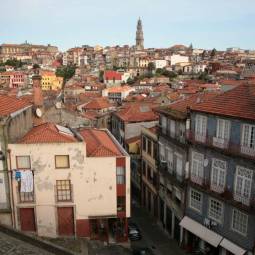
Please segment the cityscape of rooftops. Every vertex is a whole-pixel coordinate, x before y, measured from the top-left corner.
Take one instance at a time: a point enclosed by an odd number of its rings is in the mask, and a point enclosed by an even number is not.
[[[197,254],[220,255],[255,255],[255,49],[254,44],[255,2],[250,0],[214,1],[203,0],[184,1],[159,0],[155,2],[142,0],[121,2],[114,0],[93,2],[86,0],[12,0],[1,3],[0,70],[0,255],[54,255],[188,255]]]

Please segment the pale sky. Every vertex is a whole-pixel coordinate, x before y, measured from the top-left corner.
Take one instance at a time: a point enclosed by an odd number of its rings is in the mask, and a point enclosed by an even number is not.
[[[230,47],[239,47],[245,49],[255,49],[255,0],[155,0],[79,0],[0,0],[0,43],[21,43],[27,41],[36,44],[51,44],[56,45],[62,50],[86,44],[93,46],[98,44],[103,46],[114,45],[134,44],[137,19],[141,17],[143,23],[145,43],[145,47],[168,47],[174,44],[183,44],[188,45],[192,42],[194,47],[212,49],[210,48],[223,49]]]

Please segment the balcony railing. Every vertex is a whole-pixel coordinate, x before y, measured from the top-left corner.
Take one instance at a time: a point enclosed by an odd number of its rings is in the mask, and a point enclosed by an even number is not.
[[[198,176],[192,175],[190,177],[191,181],[202,186],[204,183],[204,178]]]
[[[224,192],[225,191],[225,187],[219,186],[220,185],[211,184],[210,186],[211,190],[215,192],[220,194]]]
[[[247,206],[250,206],[250,198],[245,197],[239,194],[234,193],[234,200],[235,200],[242,203],[243,204]]]
[[[17,191],[17,192],[20,204],[21,203],[33,203],[35,201],[34,198],[34,192],[20,192],[18,188]]]
[[[229,144],[229,141],[227,140],[216,137],[213,137],[213,146],[223,149],[227,149]]]
[[[199,134],[195,133],[195,141],[203,143],[205,143],[206,139],[206,135]]]
[[[254,157],[255,157],[255,149],[253,148],[248,147],[244,146],[241,146],[241,153]]]
[[[223,139],[219,139],[215,137],[211,136],[205,136],[197,135],[195,132],[189,131],[186,134],[188,140],[192,143],[198,143],[203,144],[209,147],[221,149],[222,150],[229,154],[246,157],[251,159],[255,159],[255,151],[253,148],[242,146],[239,144],[235,144]]]

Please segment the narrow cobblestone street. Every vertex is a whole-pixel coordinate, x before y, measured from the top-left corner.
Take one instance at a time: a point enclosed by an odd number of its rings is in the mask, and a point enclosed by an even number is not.
[[[12,237],[1,232],[0,233],[0,255],[52,255],[55,253],[51,253],[32,245],[28,243],[22,241],[18,239]]]
[[[141,247],[146,247],[151,248],[155,255],[184,255],[186,254],[178,245],[176,241],[172,239],[166,234],[164,232],[159,226],[155,220],[155,219],[150,216],[144,209],[138,206],[133,205],[132,212],[132,221],[138,225],[141,230],[142,240],[132,242],[131,246],[134,248]]]

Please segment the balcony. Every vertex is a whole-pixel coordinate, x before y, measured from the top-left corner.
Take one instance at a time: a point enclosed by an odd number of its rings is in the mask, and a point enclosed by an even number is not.
[[[206,141],[206,135],[199,134],[195,133],[195,141],[203,143],[207,142]]]
[[[19,188],[18,190],[17,188],[17,192],[19,203],[33,203],[35,202],[34,197],[34,192],[20,192]]]
[[[211,190],[217,193],[221,194],[225,192],[225,188],[221,186],[213,184],[211,184],[210,187]]]
[[[191,181],[202,186],[204,183],[204,178],[198,176],[192,175],[190,177]]]
[[[252,157],[255,157],[255,149],[253,148],[248,147],[244,146],[241,146],[241,153],[246,154],[244,155],[248,155]]]
[[[217,147],[221,149],[227,149],[229,144],[229,141],[221,138],[215,137],[213,137],[213,146]]]
[[[242,146],[239,144],[232,143],[229,141],[211,136],[202,136],[191,131],[188,131],[186,135],[189,142],[195,144],[202,144],[205,146],[212,148],[218,149],[225,152],[226,154],[230,154],[232,156],[239,156],[244,157],[250,159],[255,159],[255,149],[248,147]]]
[[[239,194],[234,193],[234,197],[233,195],[234,200],[240,202],[245,205],[248,206],[250,206],[250,198],[245,197]]]

